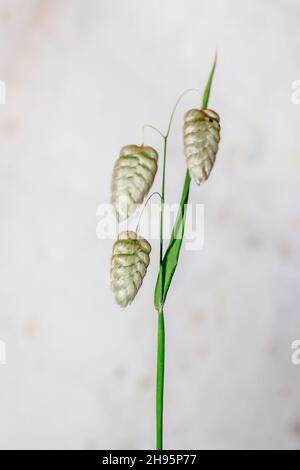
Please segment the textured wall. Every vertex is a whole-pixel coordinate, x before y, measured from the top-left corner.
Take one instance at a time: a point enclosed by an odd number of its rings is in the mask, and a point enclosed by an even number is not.
[[[154,446],[154,409],[156,320],[152,300],[158,260],[157,242],[143,290],[129,309],[121,312],[115,305],[109,287],[110,241],[99,241],[95,235],[97,205],[108,201],[113,161],[122,145],[141,142],[141,125],[147,122],[165,128],[174,101],[185,87],[204,87],[216,46],[220,54],[210,103],[222,117],[222,140],[217,162],[209,181],[201,188],[192,187],[191,201],[205,203],[205,247],[199,252],[184,251],[166,307],[166,389],[165,444],[167,448],[300,448],[300,366],[291,365],[291,341],[300,339],[299,246],[300,151],[299,130],[300,106],[291,105],[291,82],[300,78],[299,2],[295,0],[202,1],[198,0],[85,0],[0,0],[0,79],[7,83],[7,103],[0,108],[0,339],[7,343],[7,365],[0,365],[0,448],[148,448]],[[180,106],[171,136],[168,166],[167,199],[176,203],[184,174],[181,135],[182,114],[188,107],[200,104],[197,95],[187,96]],[[147,130],[147,143],[162,149],[159,138]]]

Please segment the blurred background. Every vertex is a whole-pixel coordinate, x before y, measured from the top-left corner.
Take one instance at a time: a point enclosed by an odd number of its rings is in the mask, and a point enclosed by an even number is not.
[[[220,55],[209,105],[221,115],[222,139],[216,165],[207,184],[199,188],[192,184],[190,202],[205,204],[205,242],[202,251],[192,252],[184,249],[165,308],[166,330],[165,443],[166,449],[195,449],[300,448],[300,367],[291,363],[291,343],[300,338],[299,240],[300,156],[299,122],[300,105],[292,104],[292,83],[300,77],[299,1],[295,0],[184,0],[26,0],[0,0],[0,80],[6,84],[6,103],[0,106],[0,339],[6,343],[6,365],[0,365],[0,448],[5,449],[143,449],[155,446],[156,314],[152,302],[158,262],[158,242],[153,242],[152,260],[145,282],[134,303],[124,311],[115,306],[109,283],[111,240],[101,241],[96,236],[98,204],[109,202],[112,167],[122,145],[141,142],[141,125],[150,123],[165,131],[173,104],[182,91],[190,87],[204,89],[216,47]],[[166,193],[168,203],[178,202],[186,168],[182,152],[182,118],[187,108],[200,106],[200,97],[195,94],[186,96],[177,110],[169,146]],[[144,141],[162,151],[161,138],[148,129]],[[159,175],[152,190],[159,190]]]

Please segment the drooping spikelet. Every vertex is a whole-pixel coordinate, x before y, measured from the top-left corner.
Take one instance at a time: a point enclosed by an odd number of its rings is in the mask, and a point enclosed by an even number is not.
[[[112,187],[111,185],[112,194],[111,201],[115,208],[117,219],[122,221],[129,217],[134,211],[137,204],[141,204],[148,193],[153,183],[157,170],[158,153],[151,147],[145,146],[129,145],[122,148],[118,159],[115,164],[112,177]]]
[[[209,176],[215,161],[220,139],[220,119],[217,113],[209,109],[191,109],[185,114],[184,121],[184,151],[190,176],[198,185],[206,180]]]
[[[120,306],[125,307],[132,302],[141,286],[149,264],[150,260],[151,245],[143,238],[139,236],[134,232],[130,231],[124,231],[119,234],[118,240],[114,243],[111,262],[111,283],[112,289],[115,295],[115,300]]]

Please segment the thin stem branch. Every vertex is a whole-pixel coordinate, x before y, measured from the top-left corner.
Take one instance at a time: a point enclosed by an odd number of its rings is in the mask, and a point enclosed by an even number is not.
[[[142,216],[149,202],[153,196],[158,195],[160,198],[161,201],[162,197],[160,193],[156,191],[157,192],[154,192],[149,196],[144,204],[144,205],[139,216],[138,223],[135,231],[138,232]]]
[[[190,88],[181,93],[181,94],[176,101],[172,111],[171,114],[168,127],[166,134],[166,138],[169,135],[174,117],[177,107],[183,97],[187,94],[191,92],[196,92],[201,95],[201,93],[198,89],[194,88]]]
[[[151,129],[155,131],[163,138],[165,138],[164,134],[156,127],[150,124],[145,124],[142,128],[142,147],[144,144],[144,136],[145,132],[144,132],[146,128],[147,128]]]

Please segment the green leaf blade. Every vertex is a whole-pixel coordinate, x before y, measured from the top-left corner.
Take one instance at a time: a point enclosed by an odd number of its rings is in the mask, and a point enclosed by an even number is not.
[[[154,303],[157,310],[158,310],[164,305],[170,285],[178,263],[181,248],[184,234],[186,213],[190,186],[190,177],[187,171],[183,189],[180,205],[175,223],[172,232],[170,241],[162,262],[156,284],[155,290]]]

